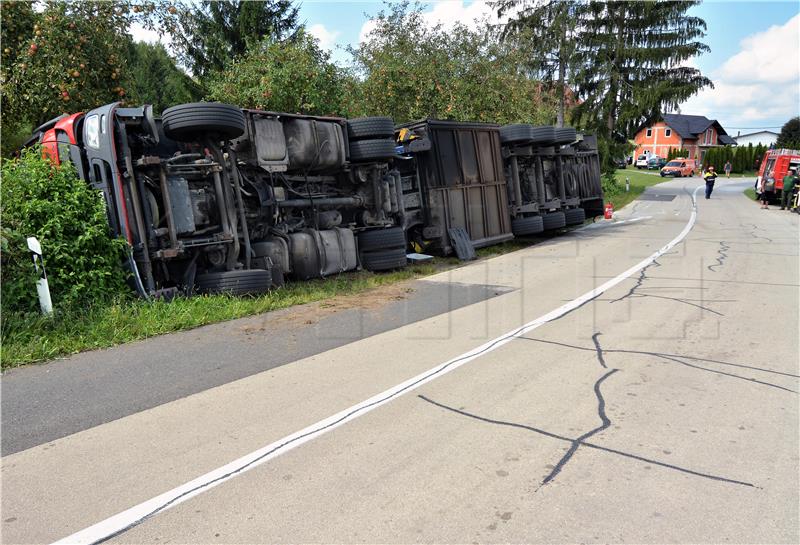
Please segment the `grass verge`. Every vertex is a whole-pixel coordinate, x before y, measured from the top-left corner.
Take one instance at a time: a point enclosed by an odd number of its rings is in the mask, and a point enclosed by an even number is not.
[[[606,201],[612,203],[616,211],[620,209],[634,200],[645,191],[646,188],[669,179],[663,178],[655,171],[650,173],[633,169],[616,170],[616,181],[623,190],[619,193],[612,195],[606,197]],[[630,179],[630,191],[625,191],[626,178]]]
[[[754,188],[748,188],[744,190],[744,194],[752,200],[754,201],[757,200],[757,195]]]
[[[423,277],[460,266],[461,262],[452,258],[438,258],[423,264],[413,264],[402,270],[378,274],[365,271],[351,272],[324,279],[290,283],[282,288],[258,297],[238,297],[221,295],[178,298],[171,301],[146,301],[130,298],[84,308],[61,311],[49,319],[38,314],[2,316],[2,368],[6,369],[65,356],[84,351],[109,347],[154,336],[323,300],[338,296],[356,295],[381,286]],[[487,258],[518,250],[535,244],[538,240],[516,240],[477,250],[479,258]]]

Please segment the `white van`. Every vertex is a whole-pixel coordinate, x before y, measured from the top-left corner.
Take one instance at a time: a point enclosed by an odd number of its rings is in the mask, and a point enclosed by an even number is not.
[[[650,155],[648,154],[640,154],[642,155],[638,155],[636,160],[635,165],[637,169],[646,169],[648,166],[648,162]]]

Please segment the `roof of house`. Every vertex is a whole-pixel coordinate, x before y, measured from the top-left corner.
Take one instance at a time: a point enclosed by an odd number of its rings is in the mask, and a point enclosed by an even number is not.
[[[717,120],[710,120],[704,116],[676,114],[664,114],[662,117],[665,123],[678,133],[683,139],[695,139],[712,125],[716,127],[719,143],[728,145],[736,143],[734,139],[730,137]]]
[[[750,133],[740,134],[733,138],[735,139],[747,137],[764,134],[768,134],[773,135],[777,137],[779,133],[773,131],[767,130],[762,130],[753,132]]]

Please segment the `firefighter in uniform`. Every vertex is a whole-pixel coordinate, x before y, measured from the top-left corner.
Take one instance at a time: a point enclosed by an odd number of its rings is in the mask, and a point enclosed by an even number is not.
[[[713,191],[714,185],[717,175],[715,171],[713,166],[709,166],[705,173],[704,172],[703,177],[705,184],[705,198],[709,200]]]
[[[794,203],[793,198],[793,189],[800,184],[800,178],[798,178],[797,167],[792,166],[783,180],[783,186],[781,198],[781,211],[788,207],[791,211]]]

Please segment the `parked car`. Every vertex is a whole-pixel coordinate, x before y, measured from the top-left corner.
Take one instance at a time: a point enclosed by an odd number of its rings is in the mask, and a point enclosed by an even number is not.
[[[638,169],[642,169],[647,168],[650,155],[648,154],[642,154],[638,156],[637,157],[635,163],[636,168]]]
[[[669,162],[661,169],[660,174],[663,177],[669,176],[680,177],[689,177],[694,176],[697,167],[694,159],[690,159],[678,158],[680,159],[675,159]]]
[[[613,160],[615,161],[614,162],[614,166],[618,169],[626,169],[628,164],[628,160],[624,157]]]
[[[658,156],[650,156],[647,162],[647,168],[650,170],[656,170],[660,169],[665,166],[667,162],[666,159]]]

